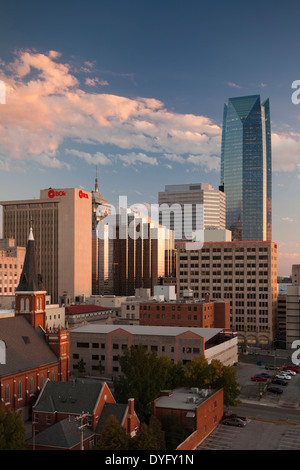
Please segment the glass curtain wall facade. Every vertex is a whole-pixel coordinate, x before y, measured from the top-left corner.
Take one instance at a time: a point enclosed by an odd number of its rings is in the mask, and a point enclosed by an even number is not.
[[[268,98],[262,105],[258,94],[244,97],[231,98],[224,106],[221,159],[221,181],[220,188],[226,194],[226,228],[232,231],[232,240],[249,241],[270,241],[272,237],[271,204],[271,142],[270,111]]]

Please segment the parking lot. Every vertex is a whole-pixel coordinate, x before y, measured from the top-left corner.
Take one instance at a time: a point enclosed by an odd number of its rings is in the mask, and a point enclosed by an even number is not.
[[[300,400],[300,373],[298,373],[289,380],[287,386],[279,386],[284,392],[280,395],[275,395],[268,392],[261,392],[261,387],[266,388],[270,385],[271,379],[266,382],[255,382],[251,381],[251,377],[257,374],[263,373],[267,373],[272,376],[276,374],[277,372],[270,370],[266,370],[264,365],[259,367],[255,362],[255,364],[240,362],[235,368],[237,381],[240,386],[241,393],[239,398],[243,401],[251,401],[258,402],[263,405],[281,406],[298,407]]]
[[[257,374],[266,373],[273,375],[278,372],[265,369],[265,365],[259,366],[254,362],[239,362],[235,368],[237,380],[240,386],[241,393],[239,398],[242,402],[256,405],[263,410],[269,407],[273,410],[278,408],[278,423],[275,419],[270,420],[266,419],[248,419],[245,427],[241,427],[227,426],[221,423],[218,426],[205,440],[198,448],[198,450],[300,450],[300,425],[282,423],[283,419],[279,417],[285,414],[281,410],[288,410],[292,413],[299,408],[300,398],[300,373],[298,373],[289,380],[287,386],[278,386],[283,389],[282,395],[277,395],[261,390],[262,387],[265,388],[270,385],[271,379],[266,382],[255,382],[251,381],[251,377]],[[235,412],[232,406],[231,412]]]
[[[300,450],[300,426],[281,425],[262,421],[250,420],[244,428],[241,428],[220,424],[213,432],[198,448],[198,450]]]

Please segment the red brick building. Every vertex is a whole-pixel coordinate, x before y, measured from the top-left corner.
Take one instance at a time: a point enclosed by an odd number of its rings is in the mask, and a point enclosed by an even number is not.
[[[201,328],[217,328],[230,329],[230,301],[219,301],[211,300],[209,295],[206,295],[204,300],[200,301],[162,301],[164,302],[152,300],[140,303],[140,325],[159,326],[194,327]]]
[[[140,424],[134,409],[134,399],[129,399],[127,404],[117,404],[107,384],[97,381],[91,382],[81,379],[77,379],[67,382],[57,382],[47,381],[34,406],[32,414],[33,437],[29,443],[30,449],[41,450],[62,449],[67,450],[89,449],[96,445],[98,437],[101,433],[106,420],[110,415],[114,415],[130,436],[134,436]]]
[[[164,417],[169,415],[173,415],[177,416],[179,425],[185,430],[186,437],[184,441],[178,446],[177,450],[194,450],[217,426],[222,419],[223,413],[223,389],[215,390],[192,388],[180,388],[173,391],[162,391],[159,397],[153,402],[152,414],[160,420]]]
[[[0,338],[5,346],[5,363],[0,365],[0,401],[5,410],[10,409],[21,412],[26,419],[30,414],[30,410],[35,401],[47,378],[58,381],[69,381],[69,330],[60,328],[51,332],[47,331],[46,318],[46,292],[43,287],[41,276],[37,272],[35,254],[35,246],[32,231],[30,231],[26,251],[23,269],[15,295],[16,302],[15,317],[0,319]]]

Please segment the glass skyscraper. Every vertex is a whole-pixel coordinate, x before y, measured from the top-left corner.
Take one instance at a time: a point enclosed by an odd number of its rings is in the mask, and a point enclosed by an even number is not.
[[[221,181],[220,188],[226,194],[226,228],[232,231],[232,240],[251,241],[271,241],[272,236],[271,181],[271,136],[269,98],[262,105],[259,94],[241,97],[231,98],[224,106],[221,156]]]

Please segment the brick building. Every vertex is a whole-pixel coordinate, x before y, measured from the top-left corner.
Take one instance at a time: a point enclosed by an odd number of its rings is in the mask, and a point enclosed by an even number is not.
[[[35,254],[35,246],[32,231],[30,231],[23,268],[19,284],[15,293],[15,300],[16,308],[14,317],[0,319],[0,334],[2,343],[5,347],[5,363],[0,364],[0,398],[5,410],[12,409],[22,413],[25,419],[29,416],[31,408],[35,401],[47,378],[59,381],[67,381],[69,377],[69,330],[60,327],[49,332],[46,323],[46,292],[43,287],[41,277],[37,272]]]
[[[208,328],[230,328],[230,301],[212,301],[209,295],[205,295],[204,300],[186,301],[182,300],[166,302],[154,301],[156,300],[140,303],[140,317],[139,321],[140,325],[170,326]]]
[[[114,415],[122,426],[131,437],[135,436],[136,431],[139,426],[139,420],[134,409],[134,399],[129,399],[127,404],[117,404],[107,384],[102,382],[89,382],[85,380],[78,379],[67,382],[54,382],[48,379],[32,410],[32,423],[33,429],[32,438],[29,442],[29,448],[37,450],[78,450],[82,449],[87,450],[96,445],[98,437],[101,433],[106,420],[110,415]]]
[[[223,389],[215,390],[192,388],[179,388],[172,391],[162,391],[159,397],[152,403],[152,414],[160,420],[169,415],[174,415],[178,418],[178,422],[185,432],[185,440],[178,446],[177,450],[193,450],[215,429],[221,420],[223,415]]]

